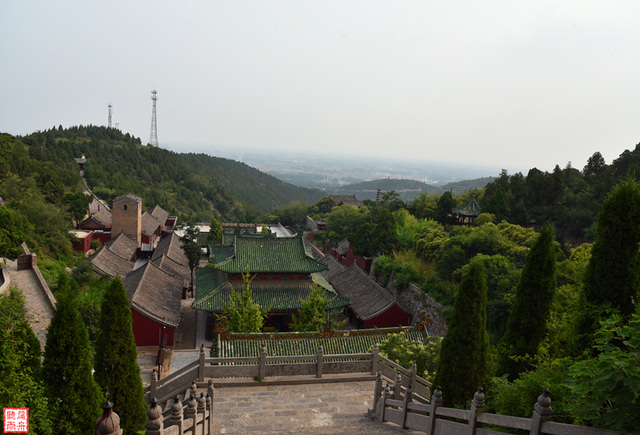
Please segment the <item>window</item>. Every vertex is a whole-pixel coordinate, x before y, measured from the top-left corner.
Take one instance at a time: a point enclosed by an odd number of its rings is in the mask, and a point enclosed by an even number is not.
[[[127,211],[127,206],[125,203],[124,207],[124,211]]]

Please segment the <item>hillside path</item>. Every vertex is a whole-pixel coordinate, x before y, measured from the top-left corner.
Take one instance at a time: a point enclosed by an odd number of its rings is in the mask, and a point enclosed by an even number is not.
[[[46,337],[47,329],[53,316],[53,308],[37,280],[33,271],[29,270],[17,271],[17,262],[8,260],[6,262],[11,282],[11,286],[19,288],[24,294],[26,302],[26,308],[31,326],[35,334],[40,341],[43,351],[46,341]]]

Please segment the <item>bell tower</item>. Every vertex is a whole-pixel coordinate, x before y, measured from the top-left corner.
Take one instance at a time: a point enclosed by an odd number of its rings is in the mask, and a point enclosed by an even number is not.
[[[112,237],[115,237],[122,232],[137,241],[139,247],[141,244],[141,219],[142,199],[131,193],[114,198],[112,206]]]

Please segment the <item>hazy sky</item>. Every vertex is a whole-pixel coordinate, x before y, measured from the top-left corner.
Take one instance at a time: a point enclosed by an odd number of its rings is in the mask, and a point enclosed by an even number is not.
[[[510,168],[552,170],[555,163],[582,168],[594,151],[602,151],[607,163],[640,141],[640,1],[594,1],[303,1],[78,1],[0,0],[0,131],[21,135],[59,125],[107,125],[107,104],[113,104],[113,123],[147,143],[150,136],[152,88],[158,91],[157,113],[159,146],[180,150],[206,151],[208,146],[284,150],[311,150],[460,162]]]

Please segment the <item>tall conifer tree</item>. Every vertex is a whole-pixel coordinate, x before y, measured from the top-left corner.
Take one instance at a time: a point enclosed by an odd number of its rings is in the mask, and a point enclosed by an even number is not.
[[[442,386],[444,406],[463,405],[471,399],[479,386],[487,387],[488,377],[488,360],[489,340],[486,330],[486,320],[487,288],[482,264],[478,261],[472,261],[467,273],[463,276],[458,295],[455,302],[453,317],[449,327],[449,331],[443,339],[440,358],[433,384]]]
[[[54,406],[53,417],[54,433],[64,435],[83,435],[95,432],[95,423],[101,412],[101,405],[104,400],[99,388],[92,375],[92,350],[87,330],[78,308],[78,293],[77,284],[69,279],[65,274],[61,274],[58,284],[57,301],[53,317],[49,325],[42,369],[47,395]]]
[[[100,321],[101,331],[96,343],[95,370],[94,376],[108,400],[114,403],[114,410],[120,417],[124,435],[135,434],[137,430],[142,430],[146,419],[146,408],[140,370],[137,361],[137,352],[132,327],[132,319],[129,300],[121,280],[117,276],[105,293],[102,304]]]
[[[526,258],[524,267],[516,291],[515,300],[508,319],[506,332],[501,341],[499,347],[500,356],[498,374],[507,374],[512,382],[522,372],[526,369],[526,362],[523,358],[536,356],[539,344],[545,338],[547,331],[547,323],[553,299],[556,289],[556,254],[554,244],[554,236],[552,227],[548,222],[541,230],[537,239]]]
[[[591,346],[594,332],[598,329],[601,311],[606,308],[616,309],[626,318],[635,313],[639,302],[640,276],[640,187],[631,177],[619,183],[605,202],[598,218],[597,236],[592,248],[591,257],[585,276],[582,298],[582,310],[583,316],[579,325],[582,338],[581,346]]]

